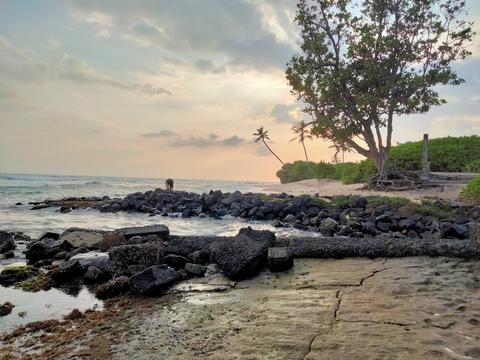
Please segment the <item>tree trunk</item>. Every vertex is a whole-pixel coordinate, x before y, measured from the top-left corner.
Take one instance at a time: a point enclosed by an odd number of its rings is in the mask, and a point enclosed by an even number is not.
[[[304,151],[307,164],[309,161],[306,149],[304,142],[302,142],[302,144]]]
[[[266,147],[277,159],[278,160],[280,161],[282,165],[286,165],[285,164],[272,150],[265,141],[266,140],[262,139],[263,142]]]
[[[376,168],[377,168],[377,180],[381,180],[389,178],[388,177],[388,153],[385,148],[381,147],[380,148],[380,149],[376,154],[372,156],[372,159]]]

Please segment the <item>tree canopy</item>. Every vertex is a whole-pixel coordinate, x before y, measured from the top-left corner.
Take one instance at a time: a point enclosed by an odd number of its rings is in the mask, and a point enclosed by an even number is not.
[[[301,53],[292,57],[287,67],[286,75],[294,95],[304,105],[304,110],[311,118],[312,134],[332,142],[337,149],[351,149],[373,160],[381,176],[386,174],[388,154],[391,147],[394,122],[397,116],[428,112],[431,107],[446,102],[438,93],[438,85],[460,85],[463,81],[451,67],[452,62],[466,58],[470,53],[467,46],[473,37],[472,24],[464,20],[466,13],[465,0],[424,0],[420,1],[402,0],[299,0],[296,18],[300,31]]]

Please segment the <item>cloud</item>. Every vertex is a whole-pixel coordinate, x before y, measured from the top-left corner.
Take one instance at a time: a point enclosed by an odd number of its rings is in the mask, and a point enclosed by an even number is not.
[[[232,148],[241,146],[245,144],[246,140],[237,135],[233,135],[222,139],[218,134],[212,133],[205,136],[191,136],[183,137],[177,133],[169,130],[163,130],[161,131],[141,134],[141,137],[148,138],[159,138],[168,139],[167,145],[173,147],[195,147],[199,148],[218,147],[227,147]]]
[[[172,94],[169,90],[146,83],[136,83],[120,81],[98,71],[86,62],[65,53],[59,52],[54,49],[48,48],[46,53],[41,53],[16,47],[9,42],[6,38],[0,36],[0,74],[17,80],[29,82],[35,81],[40,82],[51,80],[67,80],[72,82],[110,87],[150,95]]]
[[[149,138],[167,138],[175,136],[177,136],[178,135],[174,132],[169,130],[161,130],[163,131],[153,132],[141,134],[142,137]]]
[[[244,139],[237,136],[238,135],[234,135],[230,137],[222,140],[221,139],[221,144],[222,142],[223,146],[230,147],[234,147],[239,146],[245,143],[245,141]]]
[[[276,122],[281,123],[286,123],[291,124],[303,118],[303,116],[300,112],[300,110],[297,104],[276,104],[272,110],[270,115],[273,117]]]
[[[295,2],[285,0],[266,3],[256,0],[209,0],[195,1],[183,0],[154,2],[147,0],[136,1],[134,7],[130,2],[121,0],[105,0],[101,2],[90,0],[74,0],[74,19],[78,22],[87,23],[96,30],[97,34],[104,33],[132,42],[143,47],[154,47],[161,50],[165,55],[180,54],[186,58],[192,59],[192,66],[201,72],[222,72],[229,69],[240,68],[254,69],[264,71],[270,69],[282,69],[296,48],[293,38],[291,24],[294,14]]]

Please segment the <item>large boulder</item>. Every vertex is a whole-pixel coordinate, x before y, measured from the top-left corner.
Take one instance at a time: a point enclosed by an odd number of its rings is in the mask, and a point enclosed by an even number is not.
[[[80,265],[86,268],[93,266],[103,271],[107,271],[109,267],[109,254],[102,252],[89,252],[87,253],[83,253],[75,255],[76,256],[71,257],[69,261],[78,261]]]
[[[11,233],[3,231],[0,231],[0,253],[5,253],[15,249],[15,244],[13,235]]]
[[[104,239],[104,235],[98,232],[90,230],[84,229],[73,228],[67,230],[61,235],[60,240],[64,241],[68,241],[72,246],[77,248],[79,247],[94,248]]]
[[[215,241],[211,245],[211,256],[213,261],[216,262],[229,277],[235,280],[241,280],[253,276],[263,267],[267,260],[268,248],[274,244],[275,240],[275,235],[269,231],[256,231],[248,228],[241,230],[237,236],[231,238],[227,238]]]
[[[34,263],[40,260],[53,258],[57,253],[64,251],[69,251],[72,249],[72,245],[68,241],[64,240],[57,240],[46,238],[29,244],[25,253],[26,259],[29,260],[29,263]]]
[[[131,290],[136,293],[143,295],[158,295],[164,292],[174,283],[182,277],[178,272],[166,265],[157,265],[148,268],[145,270],[131,277],[129,282]]]
[[[131,275],[136,272],[143,270],[153,265],[157,265],[163,263],[164,245],[160,242],[151,242],[147,243],[126,245],[121,245],[110,249],[109,254],[110,262],[109,271],[116,276],[124,274]]]
[[[164,241],[168,240],[169,236],[169,230],[167,226],[163,225],[152,225],[148,226],[136,227],[132,227],[122,228],[115,231],[122,235],[127,239],[129,239],[135,236],[141,236],[156,235],[160,237]]]
[[[77,277],[81,276],[86,272],[87,268],[84,266],[82,266],[78,260],[68,260],[60,265],[58,269],[51,271],[50,275],[55,282],[59,283],[63,283],[71,280]]]

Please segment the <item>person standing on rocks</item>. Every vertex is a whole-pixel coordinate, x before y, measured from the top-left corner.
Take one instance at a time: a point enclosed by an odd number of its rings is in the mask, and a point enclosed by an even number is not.
[[[165,182],[166,189],[169,190],[173,190],[174,186],[174,181],[172,179],[168,178]]]

